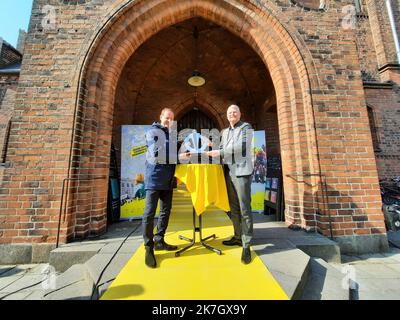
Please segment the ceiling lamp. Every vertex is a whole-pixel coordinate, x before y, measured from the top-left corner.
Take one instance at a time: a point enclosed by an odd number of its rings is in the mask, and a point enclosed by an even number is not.
[[[193,87],[199,87],[203,86],[206,82],[206,81],[198,70],[197,68],[198,64],[198,43],[199,31],[197,27],[198,26],[195,26],[193,32],[195,50],[194,65],[194,70],[191,77],[188,80],[189,85]]]
[[[192,75],[188,80],[189,85],[193,86],[194,87],[200,87],[204,85],[206,81],[201,75],[201,73],[197,70],[195,70]]]

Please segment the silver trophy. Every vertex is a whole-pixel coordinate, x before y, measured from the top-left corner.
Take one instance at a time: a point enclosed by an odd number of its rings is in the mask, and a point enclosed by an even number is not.
[[[193,130],[193,132],[187,136],[186,137],[183,142],[184,148],[191,154],[200,154],[205,153],[211,143],[209,139],[199,133],[195,130]]]

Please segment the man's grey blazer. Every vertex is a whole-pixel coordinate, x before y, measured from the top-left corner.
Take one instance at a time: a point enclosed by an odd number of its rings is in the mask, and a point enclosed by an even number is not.
[[[223,163],[228,165],[231,175],[236,176],[247,176],[252,174],[254,167],[253,144],[254,131],[249,123],[239,121],[233,129],[228,128],[223,130],[221,139],[220,148],[221,156],[223,160]]]

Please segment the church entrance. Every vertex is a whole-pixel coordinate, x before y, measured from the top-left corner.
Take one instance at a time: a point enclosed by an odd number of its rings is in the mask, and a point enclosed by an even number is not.
[[[83,151],[74,169],[79,176],[89,172],[96,176],[109,175],[111,145],[114,144],[116,152],[116,166],[120,171],[121,125],[148,125],[159,120],[160,111],[167,107],[174,111],[176,119],[181,120],[180,126],[208,127],[212,126],[220,129],[228,127],[225,110],[233,103],[241,108],[242,120],[248,122],[258,131],[265,131],[266,141],[264,148],[267,156],[279,160],[278,165],[283,173],[281,182],[285,187],[285,220],[288,225],[296,225],[308,229],[318,228],[324,234],[329,233],[327,221],[318,220],[327,208],[321,195],[320,181],[317,174],[308,175],[317,170],[315,156],[315,127],[310,116],[309,79],[295,46],[277,22],[268,22],[270,27],[262,25],[246,13],[239,13],[240,8],[232,7],[225,1],[226,7],[210,2],[196,2],[186,6],[182,3],[171,5],[171,10],[148,9],[152,17],[151,21],[140,15],[117,15],[114,20],[115,28],[106,27],[95,42],[85,65],[83,77],[82,98],[85,122],[97,129],[96,133],[90,130],[78,134],[83,146],[96,146],[88,151]],[[97,193],[90,200],[91,206],[80,207],[79,215],[85,217],[83,226],[75,219],[74,207],[70,208],[73,230],[69,229],[73,238],[85,237],[89,233],[102,233],[106,225],[107,185],[97,188],[102,182],[87,182]],[[72,194],[77,203],[86,203],[87,197],[78,191]],[[203,78],[200,85],[193,87],[189,79],[195,76]],[[125,30],[121,36],[119,30]]]

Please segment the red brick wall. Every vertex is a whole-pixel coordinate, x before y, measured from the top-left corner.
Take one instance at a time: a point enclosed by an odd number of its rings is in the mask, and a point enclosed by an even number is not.
[[[291,0],[291,2],[298,5],[306,8],[317,9],[321,6],[320,5],[321,1],[319,0]]]
[[[9,127],[12,113],[14,108],[15,100],[15,96],[18,83],[19,77],[18,75],[2,75],[0,78],[0,153],[1,161],[4,161],[3,157],[6,153],[7,144],[8,140]]]
[[[367,13],[369,17],[371,34],[372,36],[377,59],[378,67],[381,68],[388,64],[398,64],[400,63],[397,59],[392,30],[391,29],[387,8],[384,0],[366,0]],[[398,66],[393,72],[392,68],[380,71],[381,81],[385,81],[392,80],[399,83],[400,77],[399,75],[400,71]],[[398,1],[391,1],[397,30],[398,33],[400,29],[400,14]]]
[[[18,85],[19,75],[0,75],[0,107],[7,90],[10,89],[14,91],[16,91]]]
[[[13,64],[18,63],[20,62],[22,58],[21,53],[20,53],[14,48],[9,44],[0,38],[0,67],[1,67]]]
[[[388,69],[380,72],[379,68],[389,63],[397,63],[396,58],[393,36],[391,30],[385,1],[371,1],[365,0],[362,13],[357,22],[356,40],[363,78],[365,82],[366,105],[370,106],[375,128],[376,150],[375,154],[378,167],[379,178],[383,180],[389,180],[395,176],[400,175],[400,141],[398,133],[399,129],[400,119],[399,91],[397,86],[380,85],[379,83],[398,79],[398,70],[392,69]],[[391,1],[397,23],[397,28],[400,28],[399,19],[399,9],[397,1]]]
[[[5,155],[8,141],[7,140],[9,131],[9,127],[12,113],[14,108],[15,100],[15,96],[16,92],[9,88],[6,92],[2,102],[0,102],[0,111],[1,109],[0,116],[0,152],[1,160],[3,160],[3,155]]]
[[[378,144],[379,150],[376,154],[379,175],[380,179],[389,181],[392,178],[400,175],[400,95],[399,88],[396,86],[393,88],[389,86],[385,89],[373,88],[366,88],[366,103],[374,110],[375,121],[377,132]]]
[[[371,32],[370,23],[370,19],[365,15],[361,15],[357,20],[356,38],[355,38],[357,46],[361,69],[364,81],[380,81],[380,75],[378,70],[378,66],[377,57],[374,45],[373,36]]]
[[[109,154],[115,113],[114,102],[123,103],[115,97],[118,82],[126,64],[138,47],[158,31],[198,15],[222,26],[249,44],[266,65],[274,85],[284,174],[286,218],[287,224],[296,224],[329,235],[329,213],[332,218],[333,236],[385,235],[375,160],[369,128],[355,31],[341,28],[341,7],[353,1],[327,1],[328,10],[324,12],[305,10],[282,1],[237,1],[241,5],[231,6],[228,2],[202,1],[166,1],[161,3],[151,0],[130,3],[126,8],[118,11],[127,1],[111,0],[101,4],[68,5],[53,1],[38,0],[34,4],[32,19],[25,50],[25,59],[18,92],[7,160],[9,164],[0,192],[0,216],[6,226],[0,236],[0,243],[37,242],[55,242],[62,183],[68,175],[80,178],[67,193],[68,209],[62,220],[61,241],[103,232],[106,222],[107,180],[87,182],[86,178],[108,176]],[[41,4],[50,3],[58,8],[57,28],[49,32],[41,32]],[[328,194],[324,193],[318,173],[327,178]],[[111,12],[119,12],[110,19]],[[70,152],[72,138],[74,152]]]

